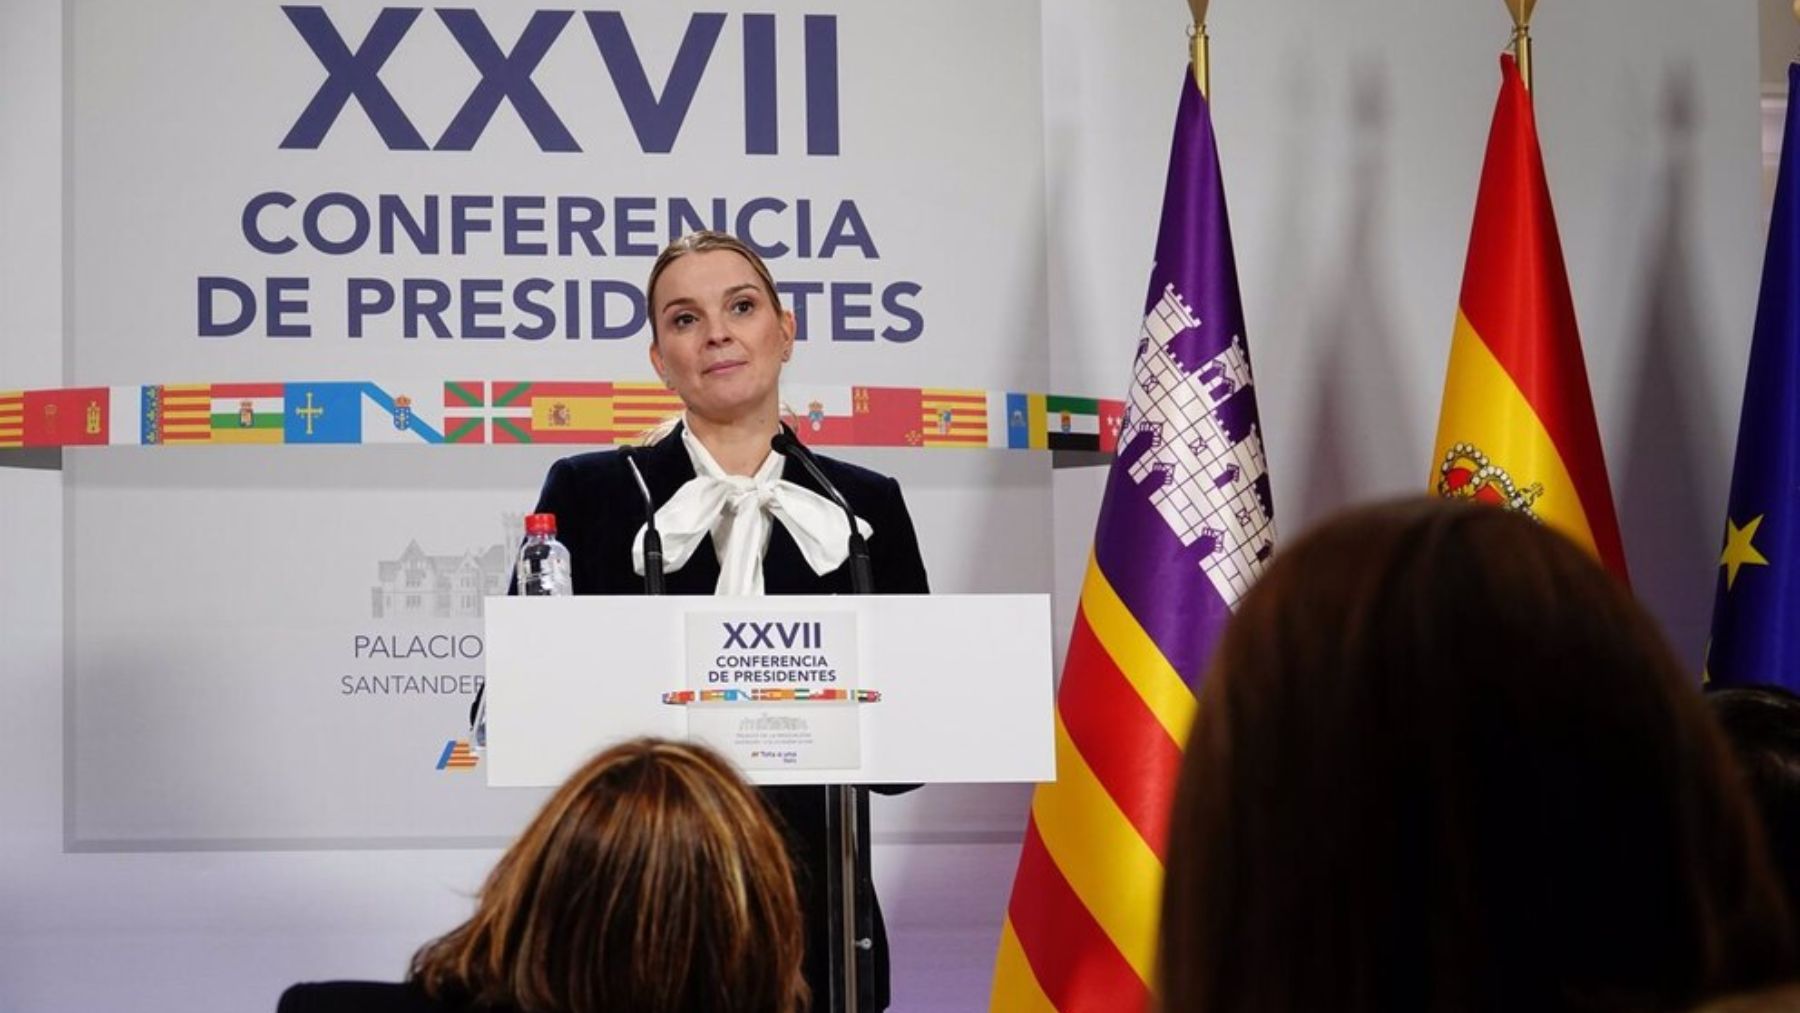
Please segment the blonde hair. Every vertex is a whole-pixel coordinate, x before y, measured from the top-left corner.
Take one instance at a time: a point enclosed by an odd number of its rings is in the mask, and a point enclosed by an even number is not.
[[[645,288],[646,313],[654,343],[657,339],[654,294],[657,283],[670,264],[686,255],[722,251],[736,253],[748,262],[758,277],[760,286],[778,311],[782,305],[773,276],[764,260],[747,245],[728,233],[711,230],[700,230],[684,235],[668,244],[659,254],[651,269]],[[683,420],[683,413],[673,413],[639,435],[637,443],[646,446],[657,444],[670,435]],[[791,416],[792,412],[782,404],[783,417]]]
[[[727,233],[710,230],[700,230],[683,236],[673,241],[661,251],[652,267],[645,288],[645,304],[653,341],[657,341],[655,301],[654,296],[656,285],[668,266],[685,255],[722,251],[735,253],[747,261],[758,277],[762,289],[778,310],[782,305],[772,274],[763,259],[738,238]]]
[[[428,994],[535,1012],[594,1013],[629,1010],[645,1013],[795,1013],[806,1008],[801,912],[785,846],[760,798],[721,757],[702,746],[645,738],[614,746],[589,761],[555,792],[487,877],[472,918],[416,953],[409,974]]]

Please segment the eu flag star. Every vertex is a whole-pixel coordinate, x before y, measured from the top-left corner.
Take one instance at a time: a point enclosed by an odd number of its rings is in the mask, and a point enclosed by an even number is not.
[[[1727,589],[1731,589],[1741,567],[1748,565],[1768,565],[1768,561],[1752,544],[1765,515],[1758,515],[1741,528],[1729,519],[1726,544],[1719,564],[1727,568]]]

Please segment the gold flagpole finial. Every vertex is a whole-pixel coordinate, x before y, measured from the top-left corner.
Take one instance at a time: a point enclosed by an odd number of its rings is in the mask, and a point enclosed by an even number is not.
[[[1194,20],[1190,29],[1191,61],[1197,86],[1204,97],[1210,98],[1209,38],[1206,29],[1207,12],[1211,0],[1187,0]],[[1800,0],[1795,0],[1797,9],[1800,9]]]
[[[1504,0],[1505,5],[1513,17],[1514,27],[1512,46],[1523,84],[1528,92],[1532,90],[1532,75],[1530,23],[1538,0]],[[1796,10],[1800,14],[1800,0],[1795,0]]]
[[[1800,21],[1800,0],[1794,0],[1793,9],[1796,19]]]

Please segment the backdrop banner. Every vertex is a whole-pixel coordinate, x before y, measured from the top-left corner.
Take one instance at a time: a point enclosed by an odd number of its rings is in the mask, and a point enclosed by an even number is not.
[[[513,833],[536,794],[486,790],[462,720],[483,671],[481,597],[503,591],[521,519],[553,457],[618,440],[671,405],[649,382],[643,279],[669,239],[700,227],[733,231],[767,258],[800,328],[788,402],[801,419],[858,418],[858,389],[901,389],[920,445],[1041,446],[1058,425],[1039,391],[1047,389],[1039,5],[1029,0],[840,6],[784,0],[683,11],[655,2],[572,10],[483,1],[457,7],[69,0],[67,73],[68,387],[106,390],[110,443],[244,443],[196,454],[97,447],[68,457],[67,846],[80,849],[413,845],[485,842]],[[974,510],[989,491],[970,484],[934,494],[921,531]],[[259,443],[375,443],[394,447],[272,448]],[[423,453],[433,441],[488,445]],[[421,377],[418,389],[369,377]]]

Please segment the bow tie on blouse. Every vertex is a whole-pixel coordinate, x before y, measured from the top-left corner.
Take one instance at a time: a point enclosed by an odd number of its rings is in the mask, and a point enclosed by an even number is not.
[[[772,449],[753,477],[727,475],[696,437],[684,425],[680,437],[694,466],[695,477],[683,485],[654,515],[664,548],[665,572],[675,572],[685,565],[709,533],[721,567],[714,593],[721,595],[760,595],[764,592],[763,559],[771,533],[770,518],[781,522],[814,572],[823,576],[842,566],[848,556],[849,525],[843,510],[833,501],[780,476],[786,459]],[[646,526],[640,526],[632,546],[633,569],[644,574],[643,542]],[[865,537],[872,534],[872,526],[858,517],[858,527]]]

